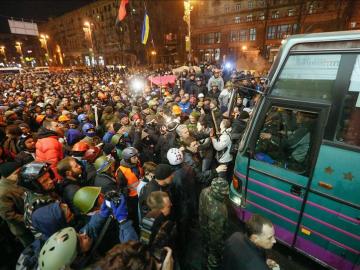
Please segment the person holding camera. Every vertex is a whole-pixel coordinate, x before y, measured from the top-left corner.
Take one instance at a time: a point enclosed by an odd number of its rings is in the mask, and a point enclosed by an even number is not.
[[[169,196],[166,192],[160,191],[153,191],[147,199],[147,204],[151,211],[142,219],[141,226],[140,241],[148,246],[153,256],[159,261],[163,261],[164,250],[162,249],[166,246],[169,247],[174,248],[175,244],[176,234],[176,224],[171,218],[171,212],[172,204]]]

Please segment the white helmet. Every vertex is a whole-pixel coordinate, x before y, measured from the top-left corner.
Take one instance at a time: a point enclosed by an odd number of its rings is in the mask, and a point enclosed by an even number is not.
[[[172,165],[178,165],[182,163],[184,158],[183,155],[183,153],[177,148],[172,148],[168,150],[167,154],[167,158],[171,166]]]

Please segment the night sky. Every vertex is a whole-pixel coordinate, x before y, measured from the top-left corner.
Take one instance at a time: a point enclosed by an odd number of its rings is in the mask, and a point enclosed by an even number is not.
[[[94,2],[94,0],[0,0],[0,18],[6,18],[6,16],[13,17],[19,19],[23,18],[27,20],[34,20],[34,22],[39,22],[46,21],[50,17],[54,17],[58,16],[67,12],[78,8],[89,3]]]

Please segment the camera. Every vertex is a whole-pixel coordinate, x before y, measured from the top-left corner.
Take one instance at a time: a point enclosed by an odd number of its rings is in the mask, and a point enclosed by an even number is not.
[[[120,197],[120,193],[114,190],[106,193],[104,197],[105,197],[105,202],[107,207],[111,208],[111,202],[117,207],[119,205],[121,201]]]

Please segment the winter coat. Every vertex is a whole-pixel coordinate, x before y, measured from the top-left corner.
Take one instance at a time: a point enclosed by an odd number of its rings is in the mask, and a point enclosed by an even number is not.
[[[250,239],[239,232],[236,232],[225,242],[222,267],[221,269],[226,270],[231,270],[235,269],[240,270],[270,270],[266,263],[266,256],[264,250],[256,246],[250,240]]]
[[[14,161],[22,165],[24,165],[31,162],[35,160],[35,153],[30,152],[26,151],[22,151],[16,155],[14,159]]]
[[[59,202],[54,202],[39,208],[34,211],[31,217],[33,226],[37,231],[42,233],[45,238],[49,238],[53,234],[58,231],[68,226]]]
[[[229,103],[231,95],[232,92],[226,88],[221,91],[221,92],[218,99],[219,101],[219,106],[222,112],[225,112],[227,110]]]
[[[193,86],[197,85],[196,84],[195,80],[193,80],[187,79],[185,82],[184,87],[185,93],[190,94],[192,94],[191,91],[193,87]]]
[[[230,133],[231,135],[231,128],[227,128],[229,129],[223,131],[220,136],[219,139],[215,138],[216,137],[211,138],[214,149],[217,151],[216,156],[217,161],[220,163],[227,163],[232,161],[233,157],[230,152],[232,143]]]
[[[68,144],[68,145],[72,146],[73,145],[77,142],[80,141],[83,136],[81,132],[77,129],[68,129],[65,133],[65,137]]]
[[[57,185],[59,193],[63,200],[70,208],[73,213],[75,213],[79,210],[74,206],[73,202],[73,199],[75,195],[76,192],[81,188],[80,185],[78,185],[76,181],[67,179],[66,178]]]
[[[41,127],[38,133],[38,139],[36,143],[36,160],[39,161],[46,162],[56,166],[56,165],[64,156],[62,148],[62,144],[58,141],[58,135],[54,132],[50,130]]]
[[[94,186],[101,187],[101,193],[105,194],[110,191],[117,190],[119,190],[119,186],[115,178],[106,173],[97,173],[97,174],[94,181]]]
[[[196,178],[196,174],[192,167],[185,163],[176,166],[172,166],[174,170],[174,177],[170,189],[173,196],[172,202],[175,215],[175,219],[178,221],[184,221],[183,223],[188,222],[195,214],[197,210],[196,208],[197,202],[194,190],[196,189],[195,184]]]
[[[153,191],[162,191],[168,193],[171,201],[172,201],[172,196],[170,192],[170,186],[160,186],[156,180],[152,180],[142,188],[139,195],[139,206],[140,216],[141,218],[145,216],[150,210],[150,209],[147,204],[147,199]]]
[[[222,252],[228,228],[228,212],[225,200],[228,194],[213,186],[215,186],[217,182],[213,182],[211,187],[208,187],[202,190],[199,200],[199,223],[201,231],[204,253],[206,254],[206,258],[207,269],[218,269],[221,263]]]
[[[155,148],[156,152],[160,155],[160,162],[163,163],[168,163],[167,157],[167,153],[170,148],[177,147],[176,134],[174,130],[173,132],[169,132],[164,135],[161,135]]]
[[[209,93],[211,89],[211,85],[214,81],[218,86],[218,88],[221,92],[223,90],[224,86],[224,81],[222,77],[215,78],[215,76],[212,76],[209,80],[207,85]]]
[[[103,137],[102,140],[103,143],[110,143],[112,138],[115,133],[111,131],[107,131]]]
[[[186,103],[179,102],[178,104],[182,112],[188,115],[192,112],[191,111],[190,102],[186,102]]]
[[[7,179],[3,177],[0,180],[0,217],[8,224],[9,228],[13,235],[19,238],[23,244],[25,246],[31,243],[32,237],[30,232],[26,228],[24,222],[24,189],[16,184],[14,180]]]

